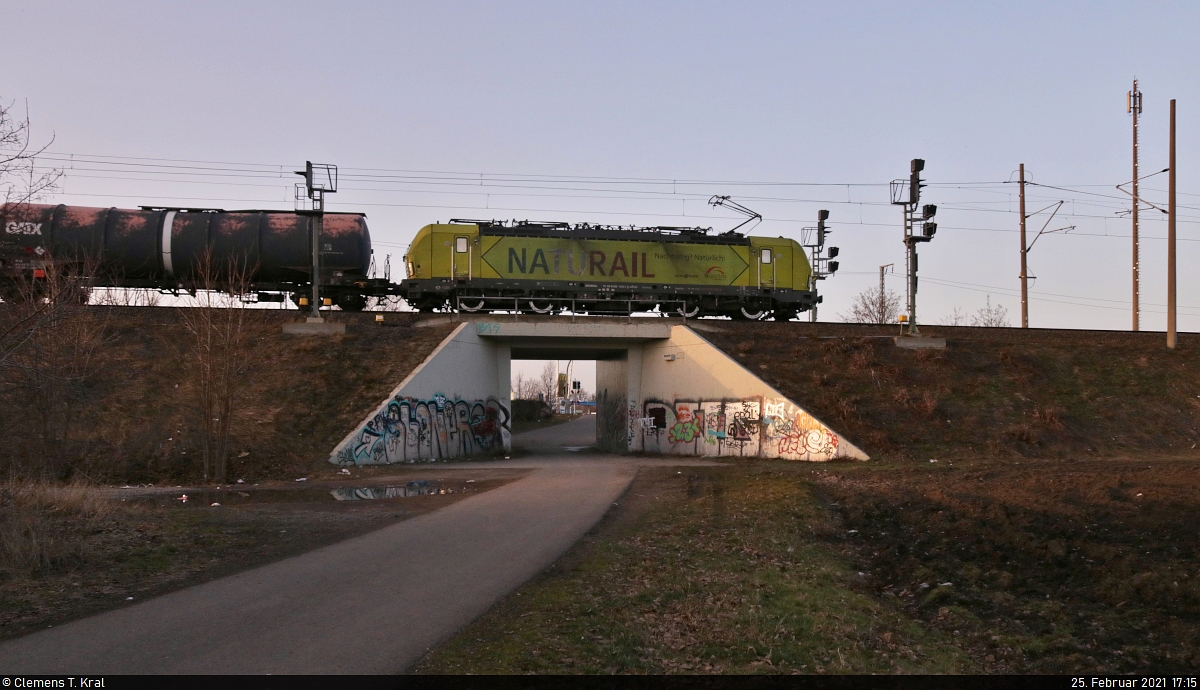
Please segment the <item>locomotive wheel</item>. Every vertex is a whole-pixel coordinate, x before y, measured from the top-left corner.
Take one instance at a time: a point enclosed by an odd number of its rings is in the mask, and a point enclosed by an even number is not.
[[[477,312],[483,309],[485,302],[484,298],[478,298],[478,302],[473,305],[469,304],[465,299],[459,299],[459,305],[462,311],[467,312]]]
[[[529,300],[528,303],[529,309],[538,314],[549,314],[553,312],[554,308],[553,302],[549,300]]]
[[[742,316],[749,320],[755,321],[760,320],[764,316],[765,312],[761,310],[753,312],[749,311],[744,307],[739,310]]]
[[[685,318],[691,318],[696,316],[700,312],[700,307],[698,304],[688,305],[686,304],[676,309],[676,313],[677,313]],[[690,310],[687,308],[690,306]]]

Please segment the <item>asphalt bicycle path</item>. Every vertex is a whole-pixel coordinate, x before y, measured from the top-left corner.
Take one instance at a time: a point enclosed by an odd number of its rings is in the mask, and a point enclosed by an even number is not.
[[[525,458],[463,466],[536,468],[522,479],[424,515],[291,558],[33,634],[0,644],[0,668],[7,674],[368,674],[400,672],[556,559],[594,526],[630,483],[639,464],[663,463],[599,454],[581,454],[560,449],[594,439],[595,416],[536,431],[535,454]],[[711,464],[696,458],[680,458],[670,464]]]

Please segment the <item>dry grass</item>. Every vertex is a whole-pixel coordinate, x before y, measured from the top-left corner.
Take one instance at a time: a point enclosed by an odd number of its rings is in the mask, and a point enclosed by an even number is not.
[[[87,532],[122,508],[92,487],[77,483],[64,486],[32,481],[10,481],[0,486],[0,569],[12,576],[29,576],[71,567],[85,562],[87,554],[77,534],[82,530]]]
[[[831,556],[826,541],[843,541],[844,531],[812,496],[804,477],[811,475],[810,465],[775,463],[706,468],[644,468],[614,514],[549,572],[523,587],[412,670],[418,673],[652,673],[717,674],[795,673],[963,673],[975,668],[944,633],[927,631],[889,605],[857,591],[864,577]]]

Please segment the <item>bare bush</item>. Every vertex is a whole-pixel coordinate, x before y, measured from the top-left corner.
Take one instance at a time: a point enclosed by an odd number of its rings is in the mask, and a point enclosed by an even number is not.
[[[955,307],[950,315],[944,317],[939,321],[940,325],[949,326],[962,326],[967,324],[968,322],[967,314],[957,307]]]
[[[4,327],[0,340],[0,384],[11,405],[2,423],[13,426],[6,430],[12,442],[7,448],[9,474],[17,476],[66,479],[83,470],[87,451],[85,444],[76,443],[72,433],[80,419],[75,411],[81,407],[89,392],[89,384],[99,369],[98,355],[106,337],[107,314],[86,307],[96,262],[59,263],[46,254],[44,276],[12,286],[0,317]]]
[[[178,307],[181,322],[190,336],[185,358],[199,423],[204,480],[227,481],[229,444],[234,411],[241,378],[246,374],[251,315],[240,298],[248,292],[253,269],[246,260],[233,257],[223,261],[214,258],[211,251],[205,251],[189,281],[193,298],[191,306]]]
[[[990,301],[990,295],[987,295],[986,307],[981,307],[976,314],[971,317],[971,325],[977,327],[1011,327],[1006,308],[999,304],[993,306]]]
[[[900,297],[893,291],[882,291],[871,288],[864,291],[855,296],[849,315],[838,314],[843,321],[855,323],[888,324],[895,323],[900,313]]]

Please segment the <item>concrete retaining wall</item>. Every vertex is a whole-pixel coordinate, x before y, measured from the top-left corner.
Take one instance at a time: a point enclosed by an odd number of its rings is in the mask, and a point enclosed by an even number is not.
[[[674,326],[669,339],[630,347],[627,360],[618,367],[616,362],[597,362],[597,381],[608,381],[610,398],[626,397],[627,450],[635,452],[670,454],[780,458],[792,460],[823,461],[837,458],[867,460],[865,453],[687,327]]]
[[[509,452],[511,448],[510,426],[510,355],[508,346],[481,340],[472,324],[463,324],[448,336],[445,341],[381,403],[374,413],[344,439],[330,456],[330,463],[355,465],[422,462]]]

